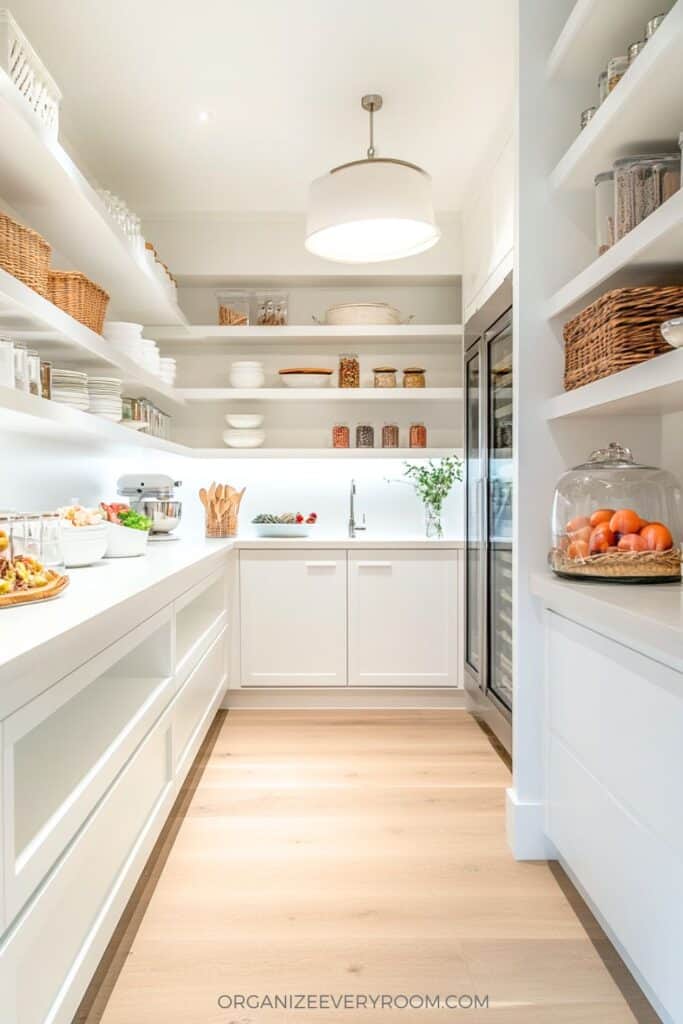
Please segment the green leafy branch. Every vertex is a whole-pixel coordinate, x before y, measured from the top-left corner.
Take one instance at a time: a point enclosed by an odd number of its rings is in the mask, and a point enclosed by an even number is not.
[[[437,460],[431,460],[426,464],[418,464],[404,463],[404,474],[412,484],[416,493],[425,505],[433,509],[435,513],[440,514],[444,502],[455,482],[462,482],[463,472],[463,460],[454,455]]]

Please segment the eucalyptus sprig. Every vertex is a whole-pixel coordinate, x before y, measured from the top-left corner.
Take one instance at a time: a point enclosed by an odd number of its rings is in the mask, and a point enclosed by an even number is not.
[[[412,484],[416,493],[425,505],[433,509],[435,513],[440,514],[444,502],[456,481],[461,481],[463,473],[463,461],[456,455],[445,457],[439,460],[429,460],[427,464],[420,464],[404,463],[404,474]]]

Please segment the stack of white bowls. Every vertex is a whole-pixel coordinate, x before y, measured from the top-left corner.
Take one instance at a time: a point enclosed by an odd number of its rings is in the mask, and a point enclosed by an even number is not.
[[[119,379],[111,377],[96,377],[90,376],[87,381],[89,400],[89,411],[113,422],[121,422],[122,416],[121,383]]]
[[[160,376],[162,381],[170,387],[174,387],[176,376],[176,360],[171,357],[166,357],[164,356],[160,358]]]
[[[260,388],[264,386],[265,380],[265,373],[263,363],[256,361],[236,361],[231,364],[230,373],[230,383],[233,388]]]
[[[119,352],[144,369],[156,376],[160,376],[160,354],[156,340],[142,338],[143,325],[129,322],[106,321],[103,330],[103,335]]]
[[[223,441],[227,446],[235,448],[256,448],[263,445],[265,438],[265,433],[262,427],[265,416],[258,414],[235,414],[229,413],[225,418],[230,428],[223,433]]]

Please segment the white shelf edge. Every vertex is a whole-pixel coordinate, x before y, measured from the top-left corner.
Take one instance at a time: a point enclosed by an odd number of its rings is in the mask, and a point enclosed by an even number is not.
[[[550,80],[557,75],[573,44],[580,35],[582,28],[590,16],[595,0],[576,0],[567,18],[550,53],[546,67],[546,79]]]
[[[344,339],[361,341],[366,340],[394,340],[406,341],[423,339],[462,340],[464,333],[462,324],[357,325],[344,326],[311,324],[301,325],[285,325],[280,327],[260,326],[225,326],[205,324],[201,325],[190,325],[184,330],[179,331],[172,327],[155,328],[156,340],[179,343],[206,341],[216,342],[256,340],[278,342],[293,340],[326,340],[331,341]]]
[[[194,457],[211,458],[265,458],[342,459],[418,459],[441,458],[451,455],[462,455],[462,447],[442,448],[409,449],[384,449],[380,448],[364,449],[353,448],[345,449],[321,448],[268,448],[246,449],[214,448],[193,449]]]
[[[592,416],[622,414],[647,415],[683,410],[683,348],[664,354],[584,386],[546,400],[544,411],[547,420],[555,420],[575,416]]]
[[[550,187],[556,191],[566,187],[568,181],[583,158],[598,144],[612,121],[623,113],[635,95],[644,88],[643,81],[647,79],[663,54],[671,47],[679,47],[683,20],[683,3],[678,0],[661,26],[615,88],[607,97],[587,126],[577,135],[550,173]],[[582,182],[582,187],[588,188],[593,186],[593,180]]]
[[[559,316],[612,277],[639,264],[639,258],[666,240],[667,236],[678,230],[683,237],[683,189],[680,189],[660,207],[610,248],[607,252],[593,260],[586,268],[569,281],[550,298],[545,312],[548,319]],[[680,265],[683,260],[683,246],[678,260],[661,260],[662,264],[667,263]]]
[[[438,388],[378,388],[366,387],[357,389],[333,387],[311,388],[263,387],[265,388],[176,388],[176,393],[187,402],[218,402],[227,401],[282,402],[302,401],[317,402],[413,402],[462,401],[464,392],[462,388],[452,387]]]

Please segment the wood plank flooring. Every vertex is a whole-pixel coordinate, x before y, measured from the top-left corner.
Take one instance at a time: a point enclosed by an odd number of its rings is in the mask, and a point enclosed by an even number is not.
[[[468,1020],[493,1024],[610,1024],[658,1021],[560,869],[543,863],[517,863],[510,857],[504,837],[504,792],[510,772],[475,721],[463,711],[244,711],[222,714],[77,1016],[78,1024],[283,1024],[300,1020],[340,1024]],[[282,1009],[220,1008],[219,995],[254,994],[260,998],[287,993],[488,997],[488,1008]]]

